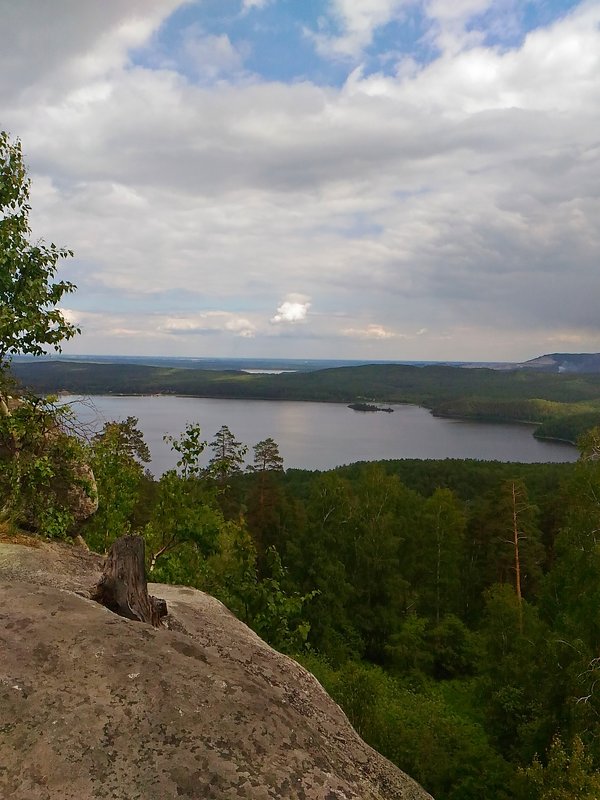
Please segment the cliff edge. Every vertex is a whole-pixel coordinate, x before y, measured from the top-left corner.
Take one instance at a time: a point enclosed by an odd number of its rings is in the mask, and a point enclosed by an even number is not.
[[[149,591],[167,600],[169,630],[123,619],[89,599],[88,590],[98,581],[103,560],[78,548],[53,543],[34,546],[0,542],[0,797],[19,800],[164,800],[293,798],[299,800],[426,800],[431,797],[420,786],[364,743],[314,677],[290,659],[274,651],[214,598],[189,588],[150,584]]]

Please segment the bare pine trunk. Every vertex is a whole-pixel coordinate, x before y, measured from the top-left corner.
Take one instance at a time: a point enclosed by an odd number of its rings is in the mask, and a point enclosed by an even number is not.
[[[518,517],[517,512],[515,483],[513,481],[512,486],[513,527],[513,539],[514,549],[515,571],[515,586],[518,603],[519,621],[519,632],[523,633],[522,595],[521,586],[521,572],[520,567],[519,544]]]

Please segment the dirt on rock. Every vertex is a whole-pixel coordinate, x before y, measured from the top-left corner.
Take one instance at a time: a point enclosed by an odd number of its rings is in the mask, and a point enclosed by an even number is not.
[[[89,599],[89,589],[98,581],[103,560],[79,548],[56,544],[33,547],[0,542],[0,797],[15,800],[185,800],[268,799],[327,800],[426,800],[430,797],[419,785],[366,745],[312,675],[290,659],[274,651],[211,596],[189,588],[150,584],[149,592],[167,600],[171,629],[158,629],[120,617]]]

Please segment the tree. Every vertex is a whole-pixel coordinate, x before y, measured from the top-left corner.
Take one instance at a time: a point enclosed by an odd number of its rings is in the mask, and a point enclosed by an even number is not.
[[[162,570],[169,570],[164,564],[173,551],[190,546],[195,553],[204,557],[214,551],[218,534],[223,522],[222,515],[216,507],[216,491],[200,479],[204,472],[199,462],[206,445],[201,439],[200,425],[188,424],[183,434],[177,438],[168,436],[164,439],[171,443],[172,449],[180,455],[177,465],[181,471],[169,470],[162,475],[157,486],[157,498],[149,521],[143,532],[150,549],[150,572],[154,572],[160,558]]]
[[[46,352],[46,345],[60,351],[62,342],[71,338],[80,331],[68,321],[57,307],[63,295],[74,291],[76,287],[69,281],[53,282],[59,261],[73,255],[71,251],[41,242],[30,243],[29,211],[30,183],[23,160],[20,141],[11,142],[7,132],[0,132],[0,367],[4,367],[12,355],[20,353],[40,355]]]
[[[33,396],[7,397],[4,403],[5,411],[0,413],[0,509],[12,522],[42,531],[48,536],[61,537],[75,530],[74,525],[87,518],[97,507],[96,487],[93,476],[86,462],[82,443],[73,433],[73,418],[69,407],[55,403],[52,398],[40,398]],[[4,388],[10,390],[7,383]]]
[[[172,449],[179,454],[180,458],[177,462],[177,466],[181,471],[183,479],[194,478],[198,478],[203,472],[203,468],[200,464],[200,460],[207,445],[206,441],[201,439],[201,429],[199,425],[188,423],[185,428],[184,433],[179,437],[175,437],[168,435],[164,436],[164,441],[170,444]]]
[[[0,428],[4,447],[0,446],[2,482],[8,477],[9,488],[4,490],[5,509],[18,519],[24,509],[49,532],[56,530],[63,534],[69,526],[69,511],[57,499],[56,484],[69,483],[64,474],[72,470],[72,480],[77,480],[77,459],[74,439],[59,434],[62,421],[49,402],[42,408],[37,398],[29,397],[15,401],[10,398],[19,393],[8,378],[7,369],[13,354],[42,355],[48,347],[60,351],[62,343],[80,331],[66,320],[57,306],[64,294],[75,291],[75,286],[69,281],[53,282],[59,261],[73,253],[56,245],[30,241],[29,212],[30,185],[19,140],[12,142],[6,132],[0,131]]]
[[[600,792],[600,777],[585,746],[580,737],[575,736],[569,748],[564,745],[559,736],[555,736],[547,753],[547,762],[544,767],[537,755],[529,767],[519,770],[519,800],[573,800],[596,800]]]
[[[264,473],[272,471],[282,471],[284,462],[279,452],[278,444],[270,437],[259,442],[253,447],[254,455],[254,461],[251,470],[255,472]]]
[[[209,461],[208,474],[214,477],[219,483],[223,484],[232,475],[241,472],[241,468],[244,462],[244,457],[248,450],[247,446],[236,440],[230,429],[227,425],[223,425],[215,435],[215,437],[209,446],[212,450],[214,455]]]
[[[144,474],[143,463],[150,462],[150,452],[138,427],[138,419],[129,415],[126,420],[119,422],[114,421],[106,423],[101,432],[94,436],[90,448],[90,461],[96,480],[99,499],[99,508],[86,529],[86,538],[89,545],[94,549],[106,551],[115,539],[130,532],[134,512],[140,500],[140,489]]]
[[[462,505],[451,490],[444,488],[437,488],[424,504],[420,533],[417,539],[417,579],[415,583],[419,596],[419,612],[435,620],[438,625],[445,614],[462,612],[462,569],[466,518]]]
[[[471,543],[473,568],[472,579],[481,589],[494,583],[510,583],[514,588],[520,606],[523,599],[531,598],[537,590],[542,576],[542,566],[545,556],[539,524],[539,510],[536,505],[530,502],[527,486],[522,479],[508,479],[476,501],[476,509],[472,517],[473,537]]]
[[[218,534],[223,522],[222,516],[216,505],[214,498],[196,478],[186,478],[179,475],[172,469],[162,475],[157,487],[157,500],[150,519],[144,530],[144,535],[150,551],[150,562],[149,571],[153,573],[159,560],[164,561],[165,557],[186,545],[190,545],[199,555],[206,556],[215,551]]]
[[[277,534],[279,530],[279,515],[276,510],[280,500],[277,484],[274,476],[283,472],[283,459],[280,455],[277,443],[271,437],[257,443],[253,448],[254,455],[253,464],[248,468],[257,475],[257,480],[248,497],[248,522],[250,529],[259,545],[260,555],[266,552],[268,546],[274,544],[279,545]]]

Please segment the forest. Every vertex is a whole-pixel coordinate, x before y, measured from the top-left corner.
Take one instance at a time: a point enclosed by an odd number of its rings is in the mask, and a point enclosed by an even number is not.
[[[0,461],[0,479],[6,525],[64,539],[79,533],[91,549],[104,554],[118,536],[135,531],[146,540],[149,580],[193,586],[214,595],[275,648],[294,657],[314,673],[347,714],[360,735],[418,781],[439,800],[597,798],[600,791],[599,663],[600,477],[600,430],[594,429],[580,440],[582,456],[576,464],[509,464],[474,461],[394,461],[356,464],[327,472],[286,471],[275,440],[255,443],[251,469],[241,470],[247,448],[225,424],[209,441],[195,424],[170,440],[179,464],[156,481],[144,468],[149,455],[135,418],[109,423],[88,443],[75,436],[67,413],[51,448],[34,446],[57,410],[42,401],[13,410],[12,429],[26,430],[30,447],[21,451],[18,468],[10,458]],[[76,526],[62,490],[84,460],[94,471],[99,504],[95,514]],[[3,452],[11,450],[6,418],[0,421]],[[198,465],[205,450],[211,455],[208,467]]]
[[[237,370],[225,371],[123,364],[72,362],[54,360],[47,362],[22,361],[12,363],[12,373],[32,390],[41,393],[67,392],[75,394],[174,394],[200,397],[316,401],[362,404],[369,403],[413,403],[429,408],[436,415],[488,421],[512,421],[537,423],[534,435],[575,442],[581,434],[600,423],[600,375],[575,373],[556,374],[525,370],[500,370],[439,365],[419,366],[380,364],[323,369],[307,372],[272,375],[250,374]]]

